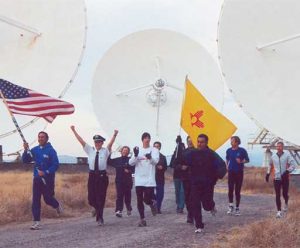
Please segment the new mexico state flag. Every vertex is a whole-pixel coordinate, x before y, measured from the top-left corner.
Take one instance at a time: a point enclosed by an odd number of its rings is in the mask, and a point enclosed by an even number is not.
[[[187,79],[185,83],[185,95],[183,104],[182,108],[181,119],[181,126],[187,133],[191,138],[195,147],[197,144],[197,139],[198,135],[202,133],[207,135],[209,139],[209,143],[208,144],[211,149],[215,150],[225,143],[237,129],[235,125],[229,120],[215,109],[204,97],[191,82]]]

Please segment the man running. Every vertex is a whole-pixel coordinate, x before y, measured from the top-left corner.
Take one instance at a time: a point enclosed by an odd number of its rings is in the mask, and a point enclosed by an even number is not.
[[[115,213],[117,217],[122,217],[122,213],[124,205],[124,201],[126,206],[127,211],[127,215],[130,216],[131,214],[132,209],[131,202],[131,191],[133,184],[132,177],[133,169],[135,169],[131,166],[129,166],[129,158],[130,148],[127,146],[123,146],[121,150],[121,157],[119,157],[112,159],[109,155],[108,161],[108,165],[109,165],[115,168],[116,172],[115,182],[117,195]]]
[[[213,197],[213,185],[215,184],[217,176],[216,157],[213,151],[208,148],[208,137],[204,134],[200,134],[197,139],[197,149],[193,149],[188,153],[186,155],[184,160],[185,164],[182,166],[183,170],[190,169],[190,177],[191,195],[192,211],[196,229],[194,233],[199,233],[203,232],[204,226],[202,219],[202,206],[206,211],[210,211],[214,215],[216,211],[215,204]]]
[[[33,187],[32,206],[32,211],[34,223],[30,228],[32,230],[39,230],[41,227],[40,223],[41,207],[41,197],[42,195],[46,204],[51,206],[56,210],[58,214],[62,214],[62,207],[60,203],[56,200],[54,196],[55,178],[55,173],[59,167],[59,163],[56,151],[54,149],[49,141],[49,135],[45,132],[42,131],[38,133],[38,141],[39,145],[29,150],[29,146],[27,142],[23,144],[24,148],[24,152],[22,156],[23,163],[29,163],[34,161],[35,165],[34,168]]]
[[[75,126],[71,126],[71,130],[72,130],[76,138],[82,146],[84,150],[88,156],[89,169],[88,188],[88,201],[91,206],[94,207],[96,214],[96,221],[100,227],[104,224],[103,213],[106,197],[107,188],[109,183],[109,179],[106,172],[107,166],[107,160],[110,154],[112,146],[118,133],[117,129],[114,132],[114,134],[106,148],[103,147],[104,141],[106,139],[99,135],[93,135],[94,147],[87,144],[80,136],[75,129]]]
[[[243,148],[239,147],[241,141],[238,136],[232,136],[231,139],[231,146],[226,152],[226,162],[228,170],[228,189],[229,207],[227,213],[229,215],[233,215],[240,216],[240,211],[239,207],[241,198],[241,190],[243,181],[244,171],[244,164],[249,162],[248,152]],[[234,196],[233,195],[235,191],[235,197],[236,203],[234,208],[233,200]]]
[[[289,194],[288,196],[289,188],[289,174],[295,169],[296,165],[295,161],[290,154],[283,151],[284,147],[284,143],[280,141],[276,145],[277,149],[277,153],[273,154],[271,158],[266,177],[266,181],[269,182],[270,173],[272,173],[274,178],[273,182],[276,195],[276,201],[277,211],[276,218],[280,218],[283,216],[281,206],[281,190],[282,188],[282,193],[285,203],[283,210],[283,212],[288,212],[288,206]]]
[[[138,224],[139,227],[143,227],[147,225],[145,218],[144,209],[144,203],[150,206],[153,215],[156,215],[157,211],[157,207],[155,199],[153,201],[154,195],[154,189],[156,186],[155,176],[156,166],[159,161],[159,151],[155,147],[151,147],[150,144],[151,137],[148,132],[143,133],[141,138],[142,142],[142,146],[138,147],[136,146],[133,150],[134,156],[130,157],[129,163],[131,166],[135,166],[135,184],[137,199],[137,205],[140,216],[140,221]]]

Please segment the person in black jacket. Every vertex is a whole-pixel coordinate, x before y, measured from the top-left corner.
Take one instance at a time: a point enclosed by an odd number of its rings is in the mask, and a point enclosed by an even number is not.
[[[131,214],[132,209],[131,202],[131,191],[133,184],[132,178],[133,168],[135,167],[129,166],[129,158],[128,156],[130,152],[130,148],[127,146],[123,146],[121,150],[121,157],[115,158],[113,160],[110,156],[108,159],[108,165],[109,165],[115,168],[116,172],[115,182],[116,186],[117,195],[115,212],[117,217],[122,217],[122,213],[124,204],[124,201],[126,206],[127,211],[127,215],[130,216]]]
[[[185,170],[190,169],[191,196],[193,213],[196,228],[195,232],[199,233],[203,231],[204,225],[202,221],[202,205],[205,210],[214,213],[215,209],[215,203],[213,199],[213,185],[215,184],[217,176],[217,168],[215,164],[215,154],[207,146],[208,141],[208,137],[203,134],[199,134],[197,141],[197,148],[188,153],[184,160],[185,164],[181,167]]]
[[[189,173],[183,170],[182,171],[183,156],[183,152],[184,154],[185,147],[184,143],[183,143],[180,135],[178,135],[176,139],[176,143],[177,143],[176,147],[171,159],[170,163],[170,167],[173,168],[173,178],[175,190],[176,203],[177,207],[177,213],[178,213],[182,214],[185,205],[184,192],[183,181],[182,179],[186,177],[185,174]]]
[[[159,161],[157,165],[156,166],[156,177],[155,175],[156,183],[156,194],[155,196],[157,204],[157,213],[160,214],[161,214],[161,207],[164,196],[164,192],[165,176],[164,177],[165,172],[167,169],[167,161],[165,156],[161,153],[159,155]],[[160,151],[161,149],[161,142],[156,141],[153,145],[155,147]]]

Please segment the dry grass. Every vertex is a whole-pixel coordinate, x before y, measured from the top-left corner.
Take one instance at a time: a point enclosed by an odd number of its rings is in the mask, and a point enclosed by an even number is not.
[[[290,194],[289,211],[286,217],[281,219],[277,219],[273,216],[267,218],[242,227],[237,227],[230,230],[230,231],[218,236],[216,242],[211,246],[214,248],[238,248],[243,247],[267,248],[286,247],[293,248],[300,247],[300,229],[299,225],[300,221],[300,191],[292,185],[290,188]],[[264,181],[265,171],[264,169],[247,169],[246,173],[245,182],[243,186],[243,192],[246,191],[253,193],[273,193],[273,185],[270,181],[269,185]],[[275,201],[274,206],[275,208]]]
[[[32,176],[32,172],[16,170],[14,171],[1,172],[0,177],[1,184],[0,191],[0,224],[18,221],[25,221],[31,219]],[[57,199],[62,202],[65,210],[64,216],[68,217],[75,216],[79,214],[90,210],[87,199],[87,182],[88,174],[79,172],[75,174],[67,174],[57,173],[56,178],[56,186],[55,190]],[[106,208],[114,206],[115,196],[115,189],[113,177],[110,177],[110,182],[107,194]],[[56,212],[50,207],[45,205],[42,199],[42,217],[53,218],[57,217]]]
[[[300,230],[299,226],[300,220],[300,199],[296,199],[291,202],[289,212],[286,218],[280,219],[275,219],[275,216],[253,223],[243,227],[232,228],[229,232],[219,236],[216,242],[211,246],[214,248],[238,248],[243,247],[268,248],[279,248],[284,247],[295,248],[300,247]],[[296,198],[296,194],[292,196]],[[298,193],[298,198],[300,195]]]

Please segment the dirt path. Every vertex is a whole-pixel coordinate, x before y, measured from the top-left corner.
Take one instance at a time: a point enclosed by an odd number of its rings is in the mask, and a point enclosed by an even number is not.
[[[260,195],[243,196],[242,199],[241,209],[242,215],[238,217],[226,215],[227,205],[227,194],[215,193],[215,199],[218,212],[216,217],[212,217],[210,213],[204,212],[205,234],[194,234],[194,227],[186,223],[186,215],[179,215],[175,213],[174,192],[173,184],[166,184],[165,199],[163,203],[163,214],[155,217],[151,216],[150,209],[146,208],[147,227],[143,228],[137,227],[138,218],[138,214],[134,206],[133,216],[120,218],[115,217],[113,209],[106,209],[104,217],[106,225],[102,227],[98,227],[92,218],[87,214],[79,218],[43,220],[43,229],[39,231],[31,231],[28,228],[31,223],[14,224],[0,227],[0,247],[6,248],[13,247],[31,248],[40,247],[84,248],[103,247],[173,247],[208,247],[218,233],[236,226],[246,224],[274,213],[274,200],[272,196]],[[133,191],[133,197],[135,200],[135,195]]]

